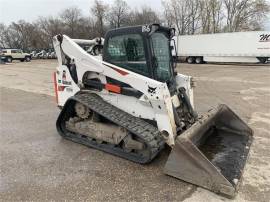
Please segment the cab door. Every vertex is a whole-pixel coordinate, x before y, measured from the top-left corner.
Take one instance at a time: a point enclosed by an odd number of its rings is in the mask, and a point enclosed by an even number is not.
[[[19,59],[23,59],[24,58],[23,51],[19,49],[17,51],[17,58]]]
[[[20,57],[20,52],[17,52],[20,50],[11,50],[11,54],[13,59],[19,59]]]

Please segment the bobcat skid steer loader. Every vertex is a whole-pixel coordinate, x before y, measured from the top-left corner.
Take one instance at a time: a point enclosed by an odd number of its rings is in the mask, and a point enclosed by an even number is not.
[[[56,124],[59,134],[69,140],[142,164],[151,162],[163,148],[166,144],[173,148],[165,166],[165,173],[172,176],[232,198],[238,189],[252,140],[252,130],[231,110],[225,105],[221,105],[204,115],[199,117],[194,109],[193,98],[193,82],[191,77],[176,73],[175,64],[172,58],[170,42],[174,34],[174,29],[163,27],[157,24],[122,28],[108,31],[104,39],[84,40],[76,39],[74,40],[64,35],[54,36],[53,41],[59,64],[54,75],[56,98],[61,111]],[[89,45],[92,49],[89,54],[81,48],[80,43]]]

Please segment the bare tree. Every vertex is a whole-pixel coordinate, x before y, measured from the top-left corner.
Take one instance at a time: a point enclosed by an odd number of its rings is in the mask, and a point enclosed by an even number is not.
[[[47,35],[50,37],[52,37],[57,34],[62,33],[63,33],[64,29],[64,25],[62,21],[58,18],[56,18],[49,16],[51,17],[43,18],[39,18],[38,22],[37,22],[39,26],[40,30],[41,30]]]
[[[200,0],[199,2],[200,6],[199,7],[200,17],[199,21],[200,19],[200,24],[201,30],[200,28],[200,33],[210,33],[211,31],[211,11],[209,6],[208,1],[204,0]]]
[[[143,6],[139,12],[139,10],[135,10],[130,13],[129,18],[128,25],[140,25],[154,23],[160,23],[161,21],[161,19],[159,18],[157,13],[149,7]]]
[[[175,26],[179,34],[188,34],[203,33],[230,32],[246,30],[258,30],[262,28],[262,24],[270,10],[270,6],[267,0],[171,0],[163,1],[164,13],[165,20],[160,17],[159,13],[148,7],[143,7],[139,9],[135,9],[131,10],[128,6],[125,0],[117,0],[111,5],[109,10],[108,5],[99,0],[95,0],[94,4],[91,8],[91,16],[83,16],[81,10],[76,7],[67,8],[57,16],[51,17],[41,17],[32,23],[21,20],[17,22],[14,22],[9,25],[0,24],[0,47],[21,48],[27,50],[52,48],[52,37],[58,33],[66,34],[73,38],[93,38],[99,36],[104,36],[106,29],[110,26],[114,28],[122,26],[140,25],[154,23],[160,23],[164,22],[169,26]]]
[[[265,20],[266,16],[270,9],[269,4],[267,4],[266,0],[170,0],[166,2],[163,2],[164,10],[165,10],[164,14],[166,18],[167,25],[175,25],[179,34],[209,33],[214,33],[224,31],[231,32],[235,31],[248,30],[256,30],[261,29],[263,20]]]
[[[171,3],[171,9],[173,13],[174,20],[179,33],[181,35],[186,33],[187,26],[188,22],[187,5],[188,7],[187,1],[183,0],[183,1],[172,0]]]
[[[98,36],[99,34],[99,32],[97,30],[97,25],[95,21],[94,21],[92,17],[84,17],[80,19],[79,27],[78,28],[76,38],[92,39]]]
[[[36,23],[39,29],[39,36],[34,39],[34,47],[39,48],[37,49],[42,49],[45,47],[52,47],[52,37],[56,35],[57,34],[64,34],[65,32],[65,27],[63,22],[58,18],[57,18],[50,16],[51,17],[43,18],[40,17]],[[69,31],[67,34],[70,33]]]
[[[226,18],[226,26],[225,31],[227,31],[231,32],[249,29],[252,25],[257,24],[256,27],[260,26],[262,22],[263,18],[264,20],[268,11],[269,13],[269,4],[264,0],[223,0],[225,6]]]
[[[9,46],[10,44],[9,40],[10,42],[10,40],[8,36],[8,28],[5,24],[1,23],[0,24],[0,46],[1,48],[5,48]]]
[[[96,17],[96,26],[98,31],[99,37],[100,37],[104,36],[105,32],[105,28],[104,23],[105,23],[106,13],[108,9],[108,5],[104,4],[101,0],[95,0],[94,3],[93,7],[91,9],[92,14]]]
[[[211,29],[212,33],[215,33],[220,32],[221,28],[221,23],[223,15],[222,12],[222,2],[219,0],[210,0],[209,3],[210,10],[211,14]]]
[[[167,1],[163,0],[162,0],[162,4],[164,9],[164,22],[166,26],[170,27],[174,27],[174,17],[170,7],[170,5]]]
[[[28,51],[32,44],[31,43],[33,37],[36,30],[36,27],[32,24],[21,20],[15,23],[14,21],[11,25],[10,25],[7,27],[3,26],[2,28],[3,28],[1,35],[2,33],[1,40],[3,45],[12,48],[21,48]]]
[[[191,0],[189,1],[188,2],[189,17],[188,30],[188,34],[193,34],[198,30],[199,22],[200,13],[199,12],[199,0]]]
[[[167,17],[168,17],[172,18],[170,19],[171,23],[175,25],[177,30],[179,34],[190,34],[188,33],[194,34],[198,28],[199,8],[199,1],[197,0],[171,0],[166,3],[164,2],[163,4],[165,7]]]
[[[124,0],[115,0],[112,7],[111,6],[110,11],[108,16],[108,20],[110,24],[111,27],[116,28],[117,28],[127,23],[127,21],[129,14],[129,8],[127,4]]]
[[[76,32],[78,29],[79,21],[81,20],[82,16],[81,10],[76,7],[66,8],[60,15],[61,19],[62,20],[64,25],[68,27],[70,37],[75,37],[76,33]]]

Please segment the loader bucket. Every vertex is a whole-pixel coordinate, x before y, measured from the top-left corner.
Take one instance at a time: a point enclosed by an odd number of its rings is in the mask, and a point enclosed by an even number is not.
[[[248,155],[252,139],[253,132],[227,105],[219,105],[217,109],[212,110],[205,115],[190,128],[176,138],[174,147],[165,166],[165,173],[172,176],[193,184],[203,187],[217,193],[225,195],[228,197],[234,197],[238,189]]]

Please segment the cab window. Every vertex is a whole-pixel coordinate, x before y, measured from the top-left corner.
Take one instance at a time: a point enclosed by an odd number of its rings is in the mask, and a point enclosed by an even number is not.
[[[145,76],[149,76],[149,71],[147,67],[144,48],[143,38],[138,34],[127,34],[129,35],[125,35],[117,36],[109,38],[108,42],[108,46],[107,50],[108,54],[108,58],[109,62],[118,66],[129,70]]]
[[[156,63],[157,65],[155,69],[155,73],[157,77],[157,81],[158,80],[162,82],[165,82],[171,79],[172,75],[172,71],[170,57],[170,50],[171,52],[169,45],[170,41],[169,40],[164,34],[160,33],[154,33],[151,37],[153,51],[154,57],[155,55]]]

